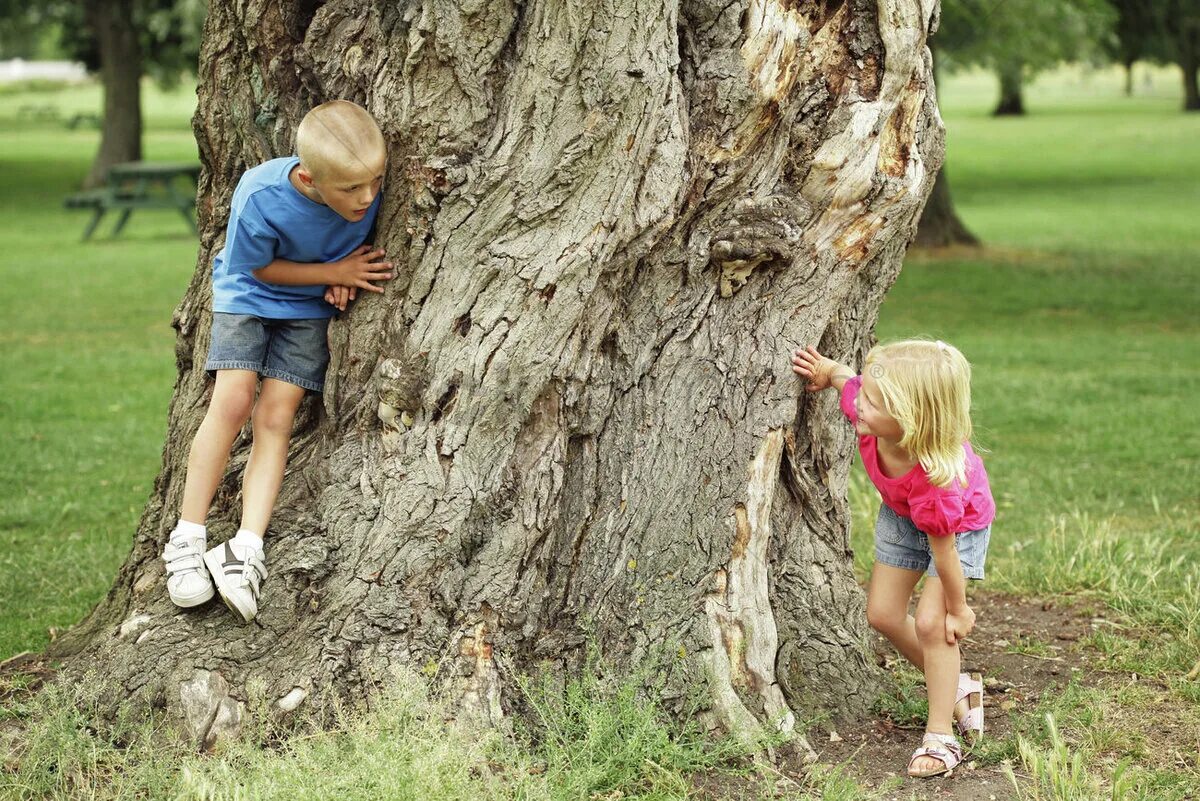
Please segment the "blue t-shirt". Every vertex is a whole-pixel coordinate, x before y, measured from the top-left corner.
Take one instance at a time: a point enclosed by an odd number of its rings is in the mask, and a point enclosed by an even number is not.
[[[377,196],[362,220],[352,223],[329,208],[304,196],[290,183],[289,174],[300,160],[294,156],[270,160],[247,171],[240,179],[233,196],[225,244],[213,261],[213,311],[252,315],[273,319],[310,319],[332,317],[338,310],[324,300],[325,285],[284,286],[260,281],[251,273],[279,259],[303,263],[329,263],[342,259],[363,243],[377,215],[382,193]]]

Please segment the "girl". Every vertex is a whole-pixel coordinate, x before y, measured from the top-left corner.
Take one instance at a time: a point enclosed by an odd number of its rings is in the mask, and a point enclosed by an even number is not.
[[[991,525],[996,510],[982,462],[970,447],[970,365],[957,349],[945,343],[912,340],[874,347],[867,355],[864,376],[819,353],[814,347],[794,351],[793,371],[808,380],[805,388],[812,393],[832,386],[841,392],[841,409],[855,427],[864,467],[883,498],[875,531],[875,560],[868,592],[867,619],[926,677],[929,713],[925,736],[910,760],[908,773],[916,778],[950,773],[962,760],[962,750],[952,730],[953,721],[970,744],[980,739],[983,731],[982,686],[979,674],[960,674],[959,642],[971,632],[976,616],[965,600],[965,578],[982,579]],[[911,593],[922,574],[929,575],[913,616],[907,614]]]

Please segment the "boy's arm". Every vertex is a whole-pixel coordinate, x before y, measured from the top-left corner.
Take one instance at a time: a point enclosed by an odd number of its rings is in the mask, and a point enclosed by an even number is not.
[[[383,288],[372,285],[370,281],[384,280],[392,278],[391,262],[373,262],[383,254],[384,250],[374,250],[368,245],[362,245],[340,261],[328,263],[301,263],[280,259],[276,259],[265,266],[252,271],[257,279],[266,283],[289,286],[314,285],[333,285],[355,287],[376,292],[384,292]]]
[[[833,360],[822,356],[812,345],[804,349],[797,349],[792,356],[793,371],[808,380],[806,390],[816,392],[832,386],[840,392],[847,381],[856,376],[852,369]]]
[[[938,576],[942,584],[947,614],[945,628],[946,642],[952,644],[966,637],[973,628],[976,616],[967,603],[965,593],[966,582],[955,546],[955,536],[929,536],[930,549]]]

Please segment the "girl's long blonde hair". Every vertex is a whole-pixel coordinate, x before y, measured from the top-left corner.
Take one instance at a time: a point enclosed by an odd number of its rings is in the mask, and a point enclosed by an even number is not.
[[[875,346],[867,355],[864,371],[876,380],[886,409],[899,423],[904,433],[899,445],[917,458],[932,484],[942,487],[967,483],[964,443],[970,440],[973,432],[970,414],[970,365],[959,350],[943,342],[913,339]]]

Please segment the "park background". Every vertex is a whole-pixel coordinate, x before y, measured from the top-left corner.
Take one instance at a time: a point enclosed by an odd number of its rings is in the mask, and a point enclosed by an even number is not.
[[[995,652],[1063,666],[1054,681],[1032,693],[1012,692],[1019,677],[1003,676],[989,713],[1006,724],[974,754],[972,769],[996,798],[1196,798],[1200,777],[1200,608],[1199,543],[1200,379],[1197,340],[1200,317],[1200,114],[1188,112],[1178,67],[1139,60],[1128,70],[1096,58],[1051,66],[1025,74],[1022,115],[996,116],[998,73],[961,60],[939,83],[955,208],[981,245],[912,250],[880,313],[879,339],[926,335],[957,344],[974,364],[974,416],[999,503],[987,580],[973,598],[982,622],[999,606],[1067,610],[1083,627],[1068,639],[1018,624],[987,644]],[[120,237],[78,241],[87,215],[62,208],[93,164],[99,134],[94,126],[63,123],[101,109],[100,85],[29,81],[0,86],[0,658],[42,648],[101,599],[125,555],[158,467],[175,370],[171,316],[196,266],[197,242],[175,213],[138,211]],[[421,686],[398,688],[394,706],[347,714],[343,727],[261,747],[252,741],[204,757],[156,736],[155,721],[130,720],[102,736],[87,725],[87,688],[55,688],[34,697],[20,693],[20,677],[5,676],[0,726],[37,720],[36,733],[8,752],[0,772],[0,797],[192,797],[651,798],[717,797],[862,798],[989,797],[955,793],[955,782],[915,784],[896,779],[904,764],[869,765],[871,749],[835,755],[807,773],[756,765],[730,744],[707,739],[688,721],[668,720],[630,689],[582,678],[568,688],[528,687],[538,719],[514,733],[486,735],[455,730]],[[197,158],[189,120],[196,104],[193,80],[142,84],[145,159],[188,162]],[[920,677],[896,665],[872,725],[918,726],[925,712]],[[856,569],[867,578],[876,497],[857,467],[852,498]],[[815,719],[809,734],[816,750],[848,730]]]

